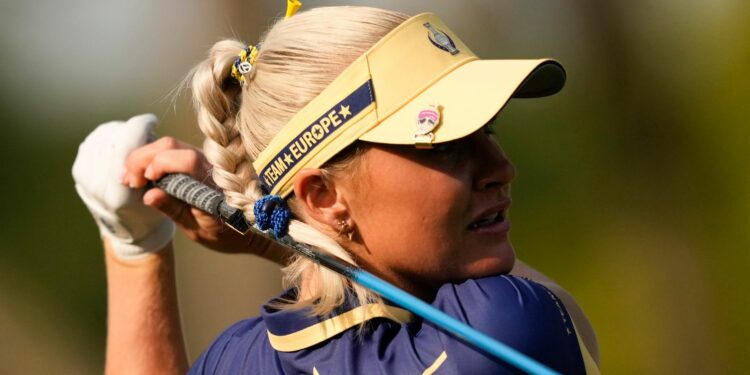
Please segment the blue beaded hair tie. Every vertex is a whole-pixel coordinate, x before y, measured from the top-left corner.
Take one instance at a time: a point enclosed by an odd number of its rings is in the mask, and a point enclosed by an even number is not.
[[[265,231],[271,228],[275,237],[280,238],[284,237],[288,232],[288,226],[291,215],[290,211],[285,201],[278,195],[265,195],[255,202],[253,210],[256,222],[255,223],[256,228]]]

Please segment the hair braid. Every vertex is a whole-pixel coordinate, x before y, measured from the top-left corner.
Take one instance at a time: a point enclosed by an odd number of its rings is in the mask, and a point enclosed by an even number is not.
[[[241,91],[238,85],[229,81],[229,72],[237,54],[245,48],[244,44],[235,40],[224,40],[215,44],[209,53],[209,57],[194,70],[192,83],[194,104],[197,112],[198,125],[206,137],[203,146],[206,157],[213,166],[212,172],[214,183],[223,190],[229,204],[242,209],[252,221],[252,205],[259,195],[255,181],[253,168],[247,157],[240,133],[236,126],[237,113],[239,106],[238,95]]]
[[[331,7],[312,9],[276,23],[263,38],[262,45],[251,71],[244,76],[245,84],[241,86],[230,78],[233,61],[247,45],[235,40],[220,41],[211,48],[208,58],[193,70],[192,87],[199,127],[206,136],[204,151],[208,160],[213,164],[213,180],[223,190],[229,203],[243,210],[251,222],[256,221],[252,212],[254,203],[261,195],[258,179],[251,163],[291,118],[313,99],[353,61],[395,27],[408,18],[405,14],[367,7]],[[381,300],[375,294],[335,273],[301,256],[297,256],[283,269],[286,286],[299,287],[304,279],[310,292],[305,298],[279,307],[292,309],[310,305],[314,314],[325,315],[341,304],[351,291],[362,304]],[[353,258],[337,241],[298,219],[292,219],[289,224],[288,233],[295,241],[306,244],[353,264]],[[329,162],[322,170],[350,170],[357,158],[342,157],[334,163]],[[298,218],[294,197],[290,197],[290,206]]]

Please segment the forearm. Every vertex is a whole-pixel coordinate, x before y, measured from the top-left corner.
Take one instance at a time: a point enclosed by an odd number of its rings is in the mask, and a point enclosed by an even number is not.
[[[171,243],[159,252],[134,261],[124,261],[115,256],[106,240],[105,245],[108,291],[108,326],[105,374],[183,374],[187,371],[188,363],[182,336],[176,292],[174,262]]]

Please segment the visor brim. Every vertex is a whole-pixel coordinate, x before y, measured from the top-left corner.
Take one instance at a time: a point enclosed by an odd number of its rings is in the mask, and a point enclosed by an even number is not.
[[[548,96],[556,93],[563,88],[566,76],[563,67],[554,60],[546,59],[536,60],[473,60],[452,71],[432,85],[365,134],[359,138],[364,141],[389,144],[414,144],[415,128],[418,113],[429,105],[439,106],[441,116],[440,124],[433,132],[434,136],[433,143],[441,143],[463,138],[479,129],[496,115],[511,98],[528,98]]]

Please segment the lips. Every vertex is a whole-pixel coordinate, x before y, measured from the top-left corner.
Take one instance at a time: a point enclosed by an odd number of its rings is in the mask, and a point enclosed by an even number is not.
[[[506,198],[499,203],[491,206],[481,211],[479,214],[475,215],[474,220],[466,228],[470,230],[476,230],[484,228],[491,227],[496,224],[504,222],[507,215],[507,210],[510,206],[511,202],[510,198]]]
[[[504,212],[495,212],[495,213],[488,216],[489,217],[479,219],[468,226],[468,229],[472,230],[481,228],[488,227],[498,222],[504,221]]]

